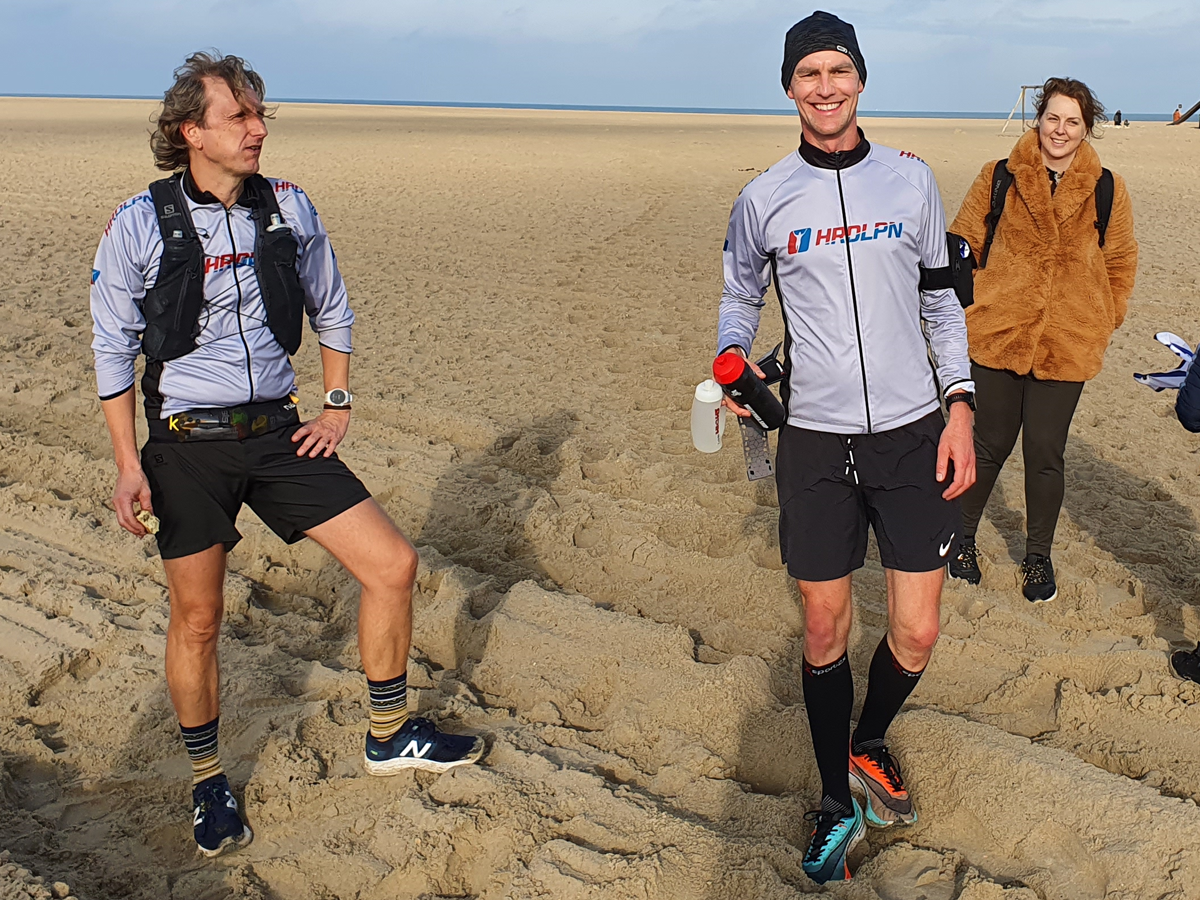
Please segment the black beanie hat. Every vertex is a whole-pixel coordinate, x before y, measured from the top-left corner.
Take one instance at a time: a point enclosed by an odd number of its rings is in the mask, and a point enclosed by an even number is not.
[[[823,11],[817,11],[808,17],[795,24],[786,34],[784,48],[784,58],[782,68],[782,81],[785,91],[789,89],[796,66],[806,56],[812,53],[825,50],[834,50],[847,54],[853,61],[861,81],[865,84],[867,76],[865,62],[858,44],[853,26],[834,15]]]

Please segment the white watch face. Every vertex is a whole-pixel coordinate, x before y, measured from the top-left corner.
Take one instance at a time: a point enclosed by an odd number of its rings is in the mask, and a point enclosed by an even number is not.
[[[326,401],[332,405],[344,405],[350,402],[351,396],[347,391],[340,389],[335,389],[326,394]]]

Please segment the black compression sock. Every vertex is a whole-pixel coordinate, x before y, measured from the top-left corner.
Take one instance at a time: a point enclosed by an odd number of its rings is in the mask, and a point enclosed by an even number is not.
[[[885,634],[874,653],[869,672],[868,689],[859,723],[854,733],[853,748],[855,753],[883,746],[886,730],[918,682],[923,671],[913,672],[903,668],[895,658]]]
[[[822,808],[831,811],[838,808],[848,811],[853,808],[847,775],[850,723],[853,700],[853,682],[847,654],[843,654],[839,659],[825,666],[813,667],[806,659],[803,664],[802,681],[805,702],[816,759],[822,782],[823,797]]]

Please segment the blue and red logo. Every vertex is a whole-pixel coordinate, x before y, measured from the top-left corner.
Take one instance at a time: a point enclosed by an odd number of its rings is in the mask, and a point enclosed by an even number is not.
[[[882,239],[896,239],[902,236],[903,222],[877,222],[872,229],[868,224],[841,226],[836,226],[826,229],[815,229],[815,242],[813,228],[804,228],[793,230],[789,235],[787,253],[792,254],[806,252],[813,246],[850,243]]]

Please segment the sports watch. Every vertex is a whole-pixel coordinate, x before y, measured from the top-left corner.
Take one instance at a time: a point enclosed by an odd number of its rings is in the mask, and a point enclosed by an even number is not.
[[[349,410],[354,397],[347,389],[336,388],[326,393],[324,399],[324,409]]]
[[[967,404],[972,411],[976,410],[975,394],[972,391],[960,390],[950,394],[945,397],[945,404],[948,410],[950,405],[957,402],[963,402]]]

